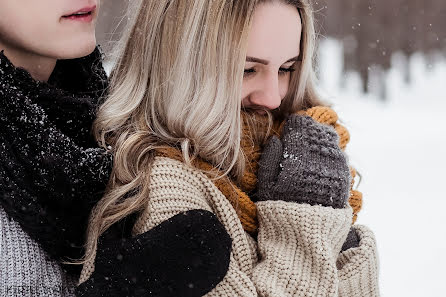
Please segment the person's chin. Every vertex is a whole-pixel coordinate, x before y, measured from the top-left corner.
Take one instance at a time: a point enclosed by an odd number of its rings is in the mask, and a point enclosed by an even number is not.
[[[96,46],[96,38],[94,37],[84,39],[80,40],[73,40],[73,39],[63,44],[63,49],[61,49],[58,59],[73,59],[83,57],[88,55],[92,53],[94,50]]]

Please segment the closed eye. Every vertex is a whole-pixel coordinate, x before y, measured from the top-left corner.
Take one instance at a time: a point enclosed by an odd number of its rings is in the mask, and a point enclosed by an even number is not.
[[[295,68],[291,67],[287,68],[282,67],[280,68],[279,69],[279,75],[284,75],[288,73],[291,73],[295,71]],[[252,75],[256,73],[256,70],[253,68],[247,68],[249,69],[244,69],[244,77],[247,77]]]
[[[292,67],[288,68],[279,68],[279,75],[285,75],[285,74],[294,72],[296,70]]]
[[[244,77],[250,76],[251,75],[255,73],[256,72],[254,68],[250,68],[248,69],[244,69]]]

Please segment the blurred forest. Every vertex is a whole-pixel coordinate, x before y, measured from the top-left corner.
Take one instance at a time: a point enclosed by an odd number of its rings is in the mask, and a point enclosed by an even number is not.
[[[428,59],[434,59],[438,54],[446,56],[446,0],[313,0],[313,4],[317,21],[317,30],[321,38],[332,37],[342,41],[344,49],[344,71],[354,70],[358,72],[364,81],[364,91],[368,90],[370,71],[385,71],[390,68],[392,53],[401,52],[407,57],[416,52],[424,53]],[[125,23],[123,16],[128,0],[107,0],[103,2],[98,31],[98,40],[107,53],[110,49],[112,44],[118,37]],[[406,79],[410,80],[409,71],[406,71]]]

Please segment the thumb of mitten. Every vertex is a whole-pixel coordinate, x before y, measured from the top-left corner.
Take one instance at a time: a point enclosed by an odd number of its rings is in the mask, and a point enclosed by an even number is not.
[[[344,251],[349,250],[347,249],[358,247],[360,243],[360,239],[354,228],[351,228],[345,241],[342,247],[341,252]]]
[[[265,146],[259,162],[258,181],[258,195],[259,200],[270,200],[269,194],[270,194],[272,185],[276,182],[278,175],[280,171],[280,163],[282,158],[283,152],[283,148],[282,143],[278,137],[272,136]]]

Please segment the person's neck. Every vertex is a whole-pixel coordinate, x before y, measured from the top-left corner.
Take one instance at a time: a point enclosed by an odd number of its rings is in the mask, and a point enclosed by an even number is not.
[[[22,50],[8,47],[0,43],[0,50],[4,50],[5,55],[11,62],[15,67],[23,68],[29,72],[32,78],[38,81],[46,82],[49,78],[55,67],[57,60],[58,59],[46,57],[37,54]]]

